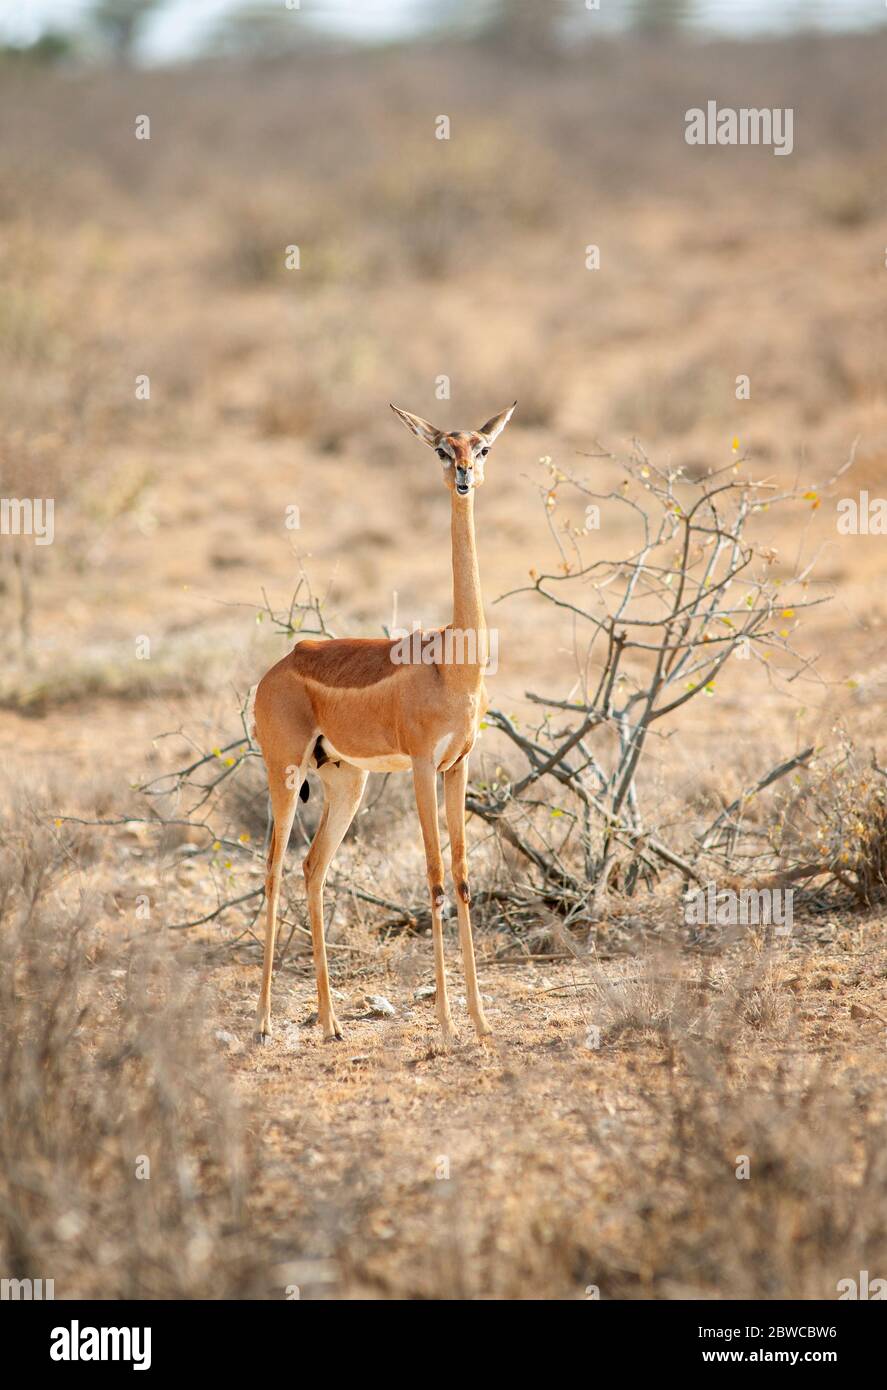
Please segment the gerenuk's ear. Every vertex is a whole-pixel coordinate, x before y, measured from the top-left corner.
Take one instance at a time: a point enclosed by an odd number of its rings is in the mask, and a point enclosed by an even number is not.
[[[391,408],[403,422],[411,432],[431,447],[437,449],[443,433],[422,418],[402,410],[391,404]]]
[[[515,401],[512,406],[493,417],[479,431],[488,445],[491,445],[503,430],[510,420],[518,402]]]

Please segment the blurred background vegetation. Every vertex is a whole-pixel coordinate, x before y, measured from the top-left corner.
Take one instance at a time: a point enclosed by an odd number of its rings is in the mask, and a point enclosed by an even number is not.
[[[860,464],[877,468],[884,435],[883,219],[887,184],[881,94],[887,32],[868,4],[743,6],[687,0],[642,0],[590,10],[576,0],[377,5],[181,4],[175,0],[41,1],[0,25],[0,478],[6,493],[55,496],[66,542],[35,555],[4,545],[0,569],[10,663],[0,697],[20,703],[22,690],[144,689],[145,669],[106,670],[107,646],[141,625],[133,576],[142,575],[172,628],[214,627],[238,614],[194,610],[194,586],[241,600],[247,564],[256,582],[291,583],[294,539],[275,520],[293,500],[303,508],[299,546],[313,553],[325,583],[335,558],[341,621],[376,633],[391,614],[391,587],[426,621],[446,615],[446,565],[395,575],[394,536],[402,523],[419,549],[441,533],[443,499],[430,472],[406,472],[395,497],[373,486],[366,469],[385,469],[393,447],[385,401],[464,422],[518,396],[513,452],[526,463],[636,436],[698,471],[739,436],[763,466],[791,473],[832,465],[861,432]],[[687,147],[684,112],[715,95],[723,105],[793,106],[796,136],[790,160],[766,150]],[[498,494],[497,532],[486,566],[489,589],[510,587],[535,534],[530,490]],[[752,400],[738,404],[735,379],[752,373]],[[20,678],[21,650],[48,679]],[[96,592],[77,609],[70,574]],[[272,529],[276,541],[260,553],[247,539]],[[587,246],[600,247],[601,270],[586,270]],[[450,117],[451,139],[434,138],[439,114]],[[135,381],[150,377],[151,401],[136,399]],[[150,116],[150,140],[137,139],[136,120]],[[289,269],[286,248],[296,245],[301,269]]]
[[[684,31],[748,34],[763,31],[819,31],[878,27],[886,18],[874,0],[544,0],[443,0],[431,7],[416,0],[357,5],[329,0],[206,0],[186,4],[183,0],[36,0],[23,11],[0,19],[0,53],[39,62],[156,60],[158,56],[188,58],[224,51],[275,54],[334,37],[351,42],[406,42],[438,38],[496,45],[499,52],[509,51],[536,59],[620,31],[658,39]]]

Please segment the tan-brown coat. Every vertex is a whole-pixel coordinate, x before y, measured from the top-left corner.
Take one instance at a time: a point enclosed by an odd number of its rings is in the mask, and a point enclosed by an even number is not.
[[[357,810],[369,771],[412,771],[425,852],[431,904],[438,1018],[447,1042],[455,1037],[445,979],[442,926],[444,872],[438,825],[436,778],[442,772],[469,1011],[479,1037],[490,1033],[478,991],[470,919],[464,816],[468,761],[487,702],[483,677],[487,639],[476,554],[473,507],[475,489],[483,481],[483,458],[513,413],[514,405],[477,431],[446,434],[417,417],[392,407],[412,432],[436,451],[444,466],[444,481],[452,495],[451,528],[454,603],[452,624],[416,639],[339,639],[301,642],[263,676],[256,689],[253,707],[254,732],[266,765],[274,822],[266,879],[267,910],[264,967],[258,1014],[258,1038],[270,1035],[270,993],[281,873],[300,789],[310,769],[316,771],[324,787],[324,812],[302,868],[305,876],[318,988],[319,1018],[326,1038],[342,1036],[331,1001],[323,928],[323,885],[329,865]]]

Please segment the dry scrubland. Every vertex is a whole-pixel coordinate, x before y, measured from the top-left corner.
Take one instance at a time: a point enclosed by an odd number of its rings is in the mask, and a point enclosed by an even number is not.
[[[566,697],[576,673],[569,619],[527,597],[491,602],[558,560],[550,526],[584,518],[553,480],[541,457],[608,490],[622,481],[615,462],[580,455],[641,439],[652,460],[699,475],[742,454],[746,472],[820,494],[754,524],[779,577],[822,548],[807,596],[832,600],[786,622],[816,671],[780,691],[755,663],[734,663],[713,692],[676,713],[641,771],[644,800],[677,848],[778,759],[815,742],[814,765],[777,785],[751,812],[764,832],[793,799],[817,791],[802,826],[815,843],[818,816],[856,834],[856,854],[883,853],[871,749],[885,765],[884,538],[835,535],[835,498],[882,484],[886,454],[883,79],[884,37],[697,49],[608,46],[547,68],[451,50],[120,75],[2,74],[0,105],[0,473],[3,495],[56,497],[56,543],[46,548],[3,539],[0,730],[5,786],[0,854],[0,1269],[55,1280],[57,1296],[260,1296],[470,1297],[659,1297],[833,1297],[839,1278],[887,1274],[883,1066],[887,1012],[883,906],[833,896],[804,912],[790,941],[688,939],[675,876],[630,899],[615,891],[567,930],[543,898],[519,927],[480,911],[480,970],[496,1041],[439,1052],[431,1000],[415,994],[432,978],[429,939],[351,888],[419,911],[425,879],[406,785],[375,779],[334,874],[328,901],[331,954],[347,1041],[326,1047],[309,1025],[314,997],[297,863],[319,799],[295,832],[273,1044],[258,1054],[250,1044],[259,965],[253,899],[202,926],[167,932],[260,885],[265,803],[253,760],[212,801],[213,840],[185,823],[153,829],[134,786],[237,738],[239,699],[284,644],[256,609],[284,607],[304,564],[334,630],[378,634],[393,610],[429,625],[448,616],[447,498],[433,462],[389,416],[388,399],[451,426],[474,425],[517,395],[520,409],[492,457],[477,509],[488,617],[502,632],[494,704],[524,720],[527,688]],[[721,105],[795,107],[795,155],[685,147],[682,112],[714,95]],[[474,889],[527,879],[519,860],[474,822]],[[591,540],[607,557],[627,552],[637,537],[612,509]],[[488,731],[472,766],[479,782],[507,775],[509,751]],[[834,491],[821,489],[859,437],[855,467]],[[387,995],[396,1017],[371,1017],[366,995]],[[850,739],[857,770],[830,775]],[[451,115],[452,140],[433,140],[437,113]],[[752,400],[736,402],[736,374],[751,375]],[[151,142],[132,136],[139,113],[152,116]],[[589,242],[601,245],[602,270],[583,269]],[[451,377],[452,401],[435,402],[434,379]],[[302,270],[282,268],[289,243],[301,246]],[[151,401],[134,399],[137,374],[151,376]],[[151,1181],[133,1179],[138,1155],[151,1157]],[[751,1157],[751,1181],[734,1177],[739,1154]],[[137,637],[151,638],[151,660],[135,660]]]

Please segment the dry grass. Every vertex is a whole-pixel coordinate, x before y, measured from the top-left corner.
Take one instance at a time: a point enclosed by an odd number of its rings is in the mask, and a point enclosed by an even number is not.
[[[826,946],[804,930],[776,947],[754,934],[713,959],[673,944],[617,959],[496,966],[494,938],[481,936],[481,980],[496,1038],[488,1049],[472,1041],[458,982],[454,992],[464,1040],[449,1052],[439,1050],[432,1001],[416,992],[431,976],[429,943],[404,934],[382,941],[335,893],[330,932],[333,978],[347,1040],[326,1047],[312,1024],[314,989],[307,941],[297,935],[275,979],[276,1037],[265,1050],[251,1046],[258,959],[257,946],[211,927],[158,938],[152,891],[147,919],[130,895],[157,874],[181,905],[196,864],[187,839],[131,829],[115,847],[103,831],[51,822],[51,801],[16,810],[4,826],[0,993],[0,1172],[0,1259],[11,1276],[55,1278],[58,1296],[282,1297],[296,1283],[304,1297],[465,1298],[707,1297],[834,1297],[837,1282],[887,1258],[881,1059],[887,958],[882,925],[843,920]],[[84,795],[83,810],[112,819],[127,812],[108,784]],[[372,1018],[367,993],[390,997],[395,1018]],[[140,848],[127,882],[119,877],[123,844]],[[150,1181],[136,1177],[142,1157],[150,1158]],[[751,1176],[736,1176],[746,1155]]]
[[[4,898],[0,920],[0,1082],[3,1098],[0,1139],[0,1263],[12,1277],[52,1278],[66,1297],[237,1297],[252,1292],[253,1254],[243,1240],[242,1210],[250,1163],[248,1142],[211,1036],[197,972],[152,933],[125,940],[97,929],[101,906],[95,895],[82,894],[74,907],[63,906],[63,878],[71,872],[70,853],[53,834],[26,820],[26,836],[6,833],[3,848]]]

